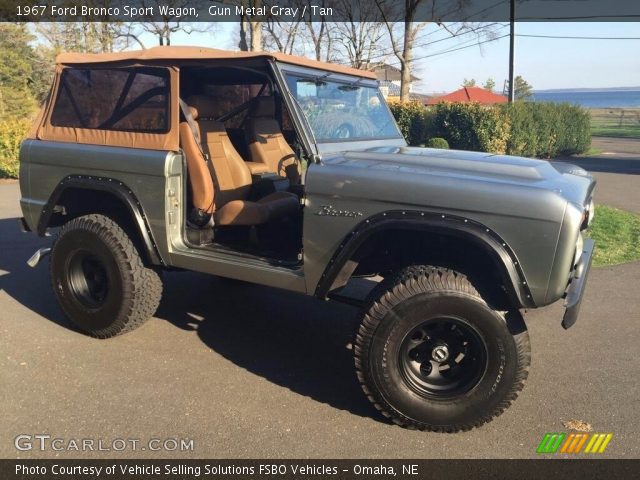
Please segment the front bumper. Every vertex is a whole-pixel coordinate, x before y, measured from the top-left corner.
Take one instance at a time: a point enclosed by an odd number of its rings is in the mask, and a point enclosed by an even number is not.
[[[562,328],[567,329],[573,325],[577,320],[589,272],[591,266],[595,243],[594,239],[586,239],[584,242],[583,251],[575,269],[573,277],[566,294],[564,305],[566,308],[562,323]]]

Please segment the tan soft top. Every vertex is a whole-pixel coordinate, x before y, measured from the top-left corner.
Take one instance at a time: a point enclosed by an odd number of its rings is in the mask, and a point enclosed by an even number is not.
[[[56,58],[56,62],[61,65],[106,63],[113,62],[135,62],[140,63],[157,61],[178,60],[199,60],[261,58],[273,59],[280,62],[332,72],[374,79],[376,78],[375,73],[345,66],[317,61],[303,57],[285,54],[278,52],[237,52],[203,47],[181,46],[159,46],[148,49],[128,51],[113,53],[90,54],[86,53],[62,53]]]

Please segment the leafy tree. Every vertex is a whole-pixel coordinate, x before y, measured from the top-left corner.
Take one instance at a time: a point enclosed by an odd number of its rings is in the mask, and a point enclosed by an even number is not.
[[[473,79],[466,79],[466,77],[463,81],[462,86],[465,87],[475,87],[476,85],[476,80],[472,78]]]
[[[484,89],[491,91],[493,91],[496,85],[496,83],[493,78],[488,78],[483,86]]]
[[[514,96],[516,101],[521,100],[526,100],[533,95],[533,87],[520,76],[516,76],[514,80],[515,87],[514,90]]]
[[[514,95],[516,100],[525,100],[529,98],[533,95],[533,87],[520,76],[517,76],[514,81],[515,88]]]

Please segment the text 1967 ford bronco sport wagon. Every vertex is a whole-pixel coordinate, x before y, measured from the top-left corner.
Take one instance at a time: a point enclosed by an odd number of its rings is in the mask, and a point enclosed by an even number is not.
[[[503,412],[523,388],[530,362],[530,345],[521,310],[540,307],[564,298],[566,309],[562,323],[566,329],[576,321],[595,244],[582,236],[592,219],[594,180],[582,169],[571,165],[481,153],[407,147],[371,73],[277,53],[232,52],[193,47],[158,47],[147,50],[105,54],[60,54],[51,93],[20,152],[21,226],[40,235],[57,228],[50,260],[52,286],[63,310],[79,329],[102,339],[132,330],[154,315],[161,297],[163,269],[189,270],[261,284],[327,299],[351,302],[344,287],[358,276],[380,279],[362,305],[362,321],[353,343],[357,376],[366,395],[385,416],[408,428],[450,432],[477,427]],[[42,249],[29,262],[34,266],[50,249]]]

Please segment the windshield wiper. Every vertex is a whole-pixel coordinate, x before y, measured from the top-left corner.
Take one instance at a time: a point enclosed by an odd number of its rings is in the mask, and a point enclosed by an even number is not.
[[[324,74],[319,76],[315,76],[313,77],[315,82],[318,83],[325,79],[326,78],[330,77],[332,74],[332,72],[328,72]]]

